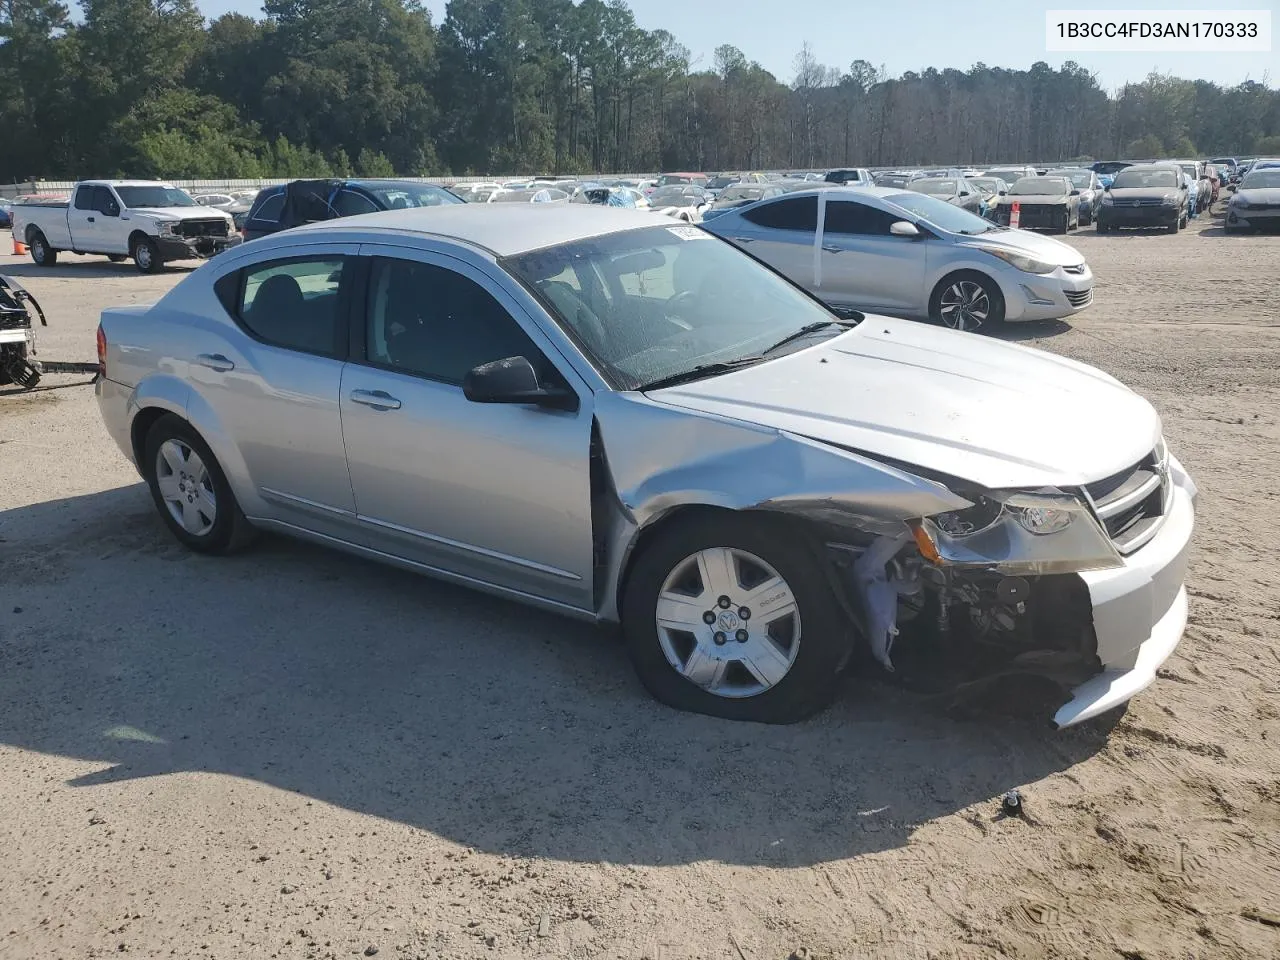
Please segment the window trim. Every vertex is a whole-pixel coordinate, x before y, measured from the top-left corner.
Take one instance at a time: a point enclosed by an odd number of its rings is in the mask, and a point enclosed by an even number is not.
[[[818,197],[814,195],[802,196],[798,197],[788,193],[784,193],[780,196],[766,201],[762,200],[752,204],[749,210],[745,210],[739,215],[755,227],[763,230],[778,231],[809,236],[816,235],[819,226],[818,217]],[[802,204],[808,201],[813,202],[815,219],[813,229],[792,227],[780,227],[760,223],[752,218],[748,213],[757,213],[770,207],[788,203]]]
[[[344,362],[349,359],[349,331],[352,324],[351,305],[352,288],[356,283],[354,268],[359,257],[349,253],[315,253],[286,256],[275,259],[258,260],[220,277],[214,282],[215,292],[224,309],[239,330],[256,343],[297,354],[320,357]],[[332,261],[336,259],[341,260],[342,264],[335,308],[335,326],[332,352],[315,351],[266,339],[253,330],[244,320],[241,315],[248,274],[259,270],[291,263]],[[229,308],[222,294],[231,292],[231,285],[227,280],[234,276],[234,298]],[[220,284],[224,285],[222,291],[217,290]]]
[[[370,306],[375,260],[400,261],[452,272],[475,284],[501,308],[538,353],[546,366],[553,370],[561,385],[578,396],[578,411],[584,408],[583,390],[577,384],[577,377],[569,377],[555,357],[560,351],[547,348],[528,327],[537,325],[521,323],[516,310],[506,302],[498,287],[487,275],[461,260],[431,251],[412,251],[405,249],[382,248],[378,249],[363,249],[359,257],[362,262],[357,299],[355,290],[352,297],[349,347],[347,361],[360,366],[463,391],[462,382],[377,361],[368,356],[368,339],[372,324],[372,312]],[[527,357],[536,369],[538,364],[535,357]],[[417,256],[405,256],[411,252],[421,254]]]
[[[273,219],[261,216],[260,210],[267,205],[274,197],[279,197],[281,201],[281,206],[280,213],[283,214],[286,195],[286,190],[279,190],[271,193],[253,208],[246,217],[246,222],[259,222],[279,225],[280,221],[280,215]]]
[[[890,218],[890,222],[897,222],[902,219],[896,216],[893,212],[874,205],[861,198],[843,197],[828,197],[825,214],[822,225],[824,237],[829,234],[836,237],[859,238],[887,238],[892,236],[891,232],[877,233],[855,233],[839,230],[832,230],[828,225],[832,205],[839,204],[852,204]]]

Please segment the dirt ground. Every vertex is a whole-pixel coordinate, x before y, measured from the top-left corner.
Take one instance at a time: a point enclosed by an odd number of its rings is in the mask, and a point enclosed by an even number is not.
[[[0,957],[48,960],[126,954],[188,958],[568,958],[782,960],[804,947],[812,958],[1280,958],[1280,486],[1280,238],[1229,237],[1207,216],[1180,235],[1071,236],[1098,276],[1096,304],[1072,322],[1013,329],[1008,336],[1103,367],[1152,399],[1164,416],[1169,442],[1201,486],[1189,632],[1159,681],[1118,718],[1059,734],[1016,719],[951,720],[879,681],[851,678],[837,707],[805,725],[775,729],[678,714],[650,701],[612,640],[578,624],[308,546],[271,538],[235,559],[204,559],[182,550],[160,524],[141,482],[107,437],[85,378],[49,377],[40,393],[0,395]],[[41,341],[47,358],[92,360],[98,309],[151,298],[185,275],[182,266],[151,278],[98,258],[71,258],[50,271],[0,257],[41,299],[51,322]],[[998,817],[1000,795],[1015,786],[1025,795],[1026,819]]]

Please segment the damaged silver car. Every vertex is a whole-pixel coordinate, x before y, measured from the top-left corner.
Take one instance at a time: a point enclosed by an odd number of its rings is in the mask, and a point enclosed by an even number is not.
[[[381,213],[306,226],[232,250],[190,274],[155,305],[106,309],[100,322],[98,400],[107,429],[147,482],[160,515],[177,538],[196,551],[221,554],[246,544],[257,529],[279,531],[598,623],[618,622],[642,682],[658,699],[680,708],[749,721],[794,722],[829,703],[845,667],[866,661],[921,689],[955,693],[1001,680],[1060,691],[1049,712],[1064,727],[1119,705],[1149,684],[1180,639],[1186,620],[1185,568],[1196,487],[1166,445],[1153,407],[1106,374],[1070,360],[998,341],[878,316],[833,312],[779,274],[701,229],[626,210],[528,205],[459,205]]]

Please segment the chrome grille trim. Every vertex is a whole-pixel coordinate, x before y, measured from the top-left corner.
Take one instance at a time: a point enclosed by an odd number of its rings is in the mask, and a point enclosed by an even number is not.
[[[1162,445],[1136,464],[1116,474],[1086,485],[1083,490],[1086,499],[1118,551],[1125,555],[1133,553],[1154,537],[1161,526],[1171,504],[1172,494],[1167,454]]]

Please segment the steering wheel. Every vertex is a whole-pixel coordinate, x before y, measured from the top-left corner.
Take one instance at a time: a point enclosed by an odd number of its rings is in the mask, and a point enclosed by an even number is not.
[[[687,331],[693,331],[693,326],[681,317],[680,310],[693,302],[698,296],[698,291],[687,289],[672,296],[665,302],[664,311],[666,319],[675,325]]]

